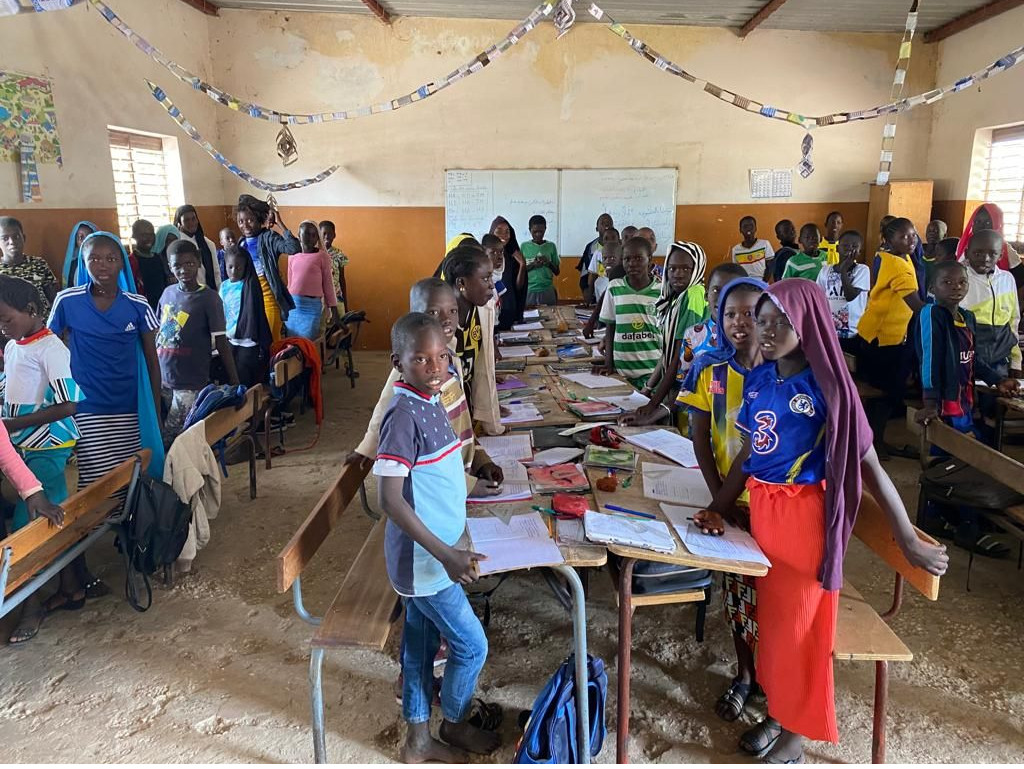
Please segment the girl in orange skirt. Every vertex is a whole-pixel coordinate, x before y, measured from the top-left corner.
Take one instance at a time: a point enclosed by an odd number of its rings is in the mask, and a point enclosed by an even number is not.
[[[838,342],[823,289],[808,280],[790,279],[771,285],[758,303],[756,327],[764,363],[747,375],[737,427],[745,437],[744,446],[711,506],[694,517],[705,534],[724,532],[722,513],[730,509],[745,487],[750,491],[751,532],[772,564],[767,576],[757,581],[759,637],[756,665],[757,679],[767,694],[769,717],[743,735],[739,747],[772,763],[802,763],[804,738],[837,742],[832,660],[839,589],[842,585],[842,563],[860,501],[862,481],[887,514],[900,547],[910,562],[941,576],[949,563],[944,549],[919,541],[894,485],[882,469],[872,446],[872,436]]]

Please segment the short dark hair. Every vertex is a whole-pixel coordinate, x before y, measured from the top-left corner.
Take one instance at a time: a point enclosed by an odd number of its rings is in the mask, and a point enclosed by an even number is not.
[[[967,251],[971,248],[976,239],[983,237],[990,237],[995,236],[1001,242],[1005,241],[1002,233],[992,229],[987,229],[983,230],[974,230],[967,244]]]
[[[900,230],[908,226],[913,227],[913,223],[910,219],[903,217],[893,217],[886,223],[883,218],[882,233],[887,242]]]
[[[653,254],[653,250],[650,242],[645,238],[636,236],[631,238],[623,244],[623,250],[628,247],[635,248],[639,248],[644,251],[648,259],[652,258]]]
[[[167,248],[167,254],[168,260],[173,256],[178,256],[187,254],[191,254],[201,261],[198,248],[195,243],[187,239],[179,238],[171,243]]]
[[[834,217],[838,217],[842,218],[842,213],[837,210],[829,212],[825,219],[826,224]]]
[[[317,226],[319,230],[325,227],[329,227],[332,229],[337,230],[334,222],[330,220],[321,220]]]
[[[0,229],[5,228],[17,228],[24,236],[24,229],[22,223],[16,218],[12,216],[0,216]]]
[[[245,194],[240,195],[235,209],[236,214],[246,210],[252,213],[253,215],[260,224],[264,223],[269,218],[271,211],[270,205],[266,202],[258,199],[251,195]]]
[[[953,237],[945,238],[939,241],[935,248],[935,254],[937,257],[940,253],[947,259],[956,259],[956,253],[959,243],[959,238]]]
[[[487,248],[492,248],[496,246],[502,246],[502,241],[496,236],[490,233],[488,233],[483,235],[480,242],[482,247]]]
[[[0,275],[0,302],[20,312],[27,312],[30,305],[34,305],[35,309],[41,313],[44,305],[41,294],[35,285],[23,279],[5,275]],[[0,220],[0,226],[8,226],[3,224]]]
[[[453,249],[445,258],[441,267],[444,281],[453,287],[459,278],[468,278],[483,262],[490,266],[490,260],[479,246],[472,246],[460,245]]]
[[[944,273],[953,269],[960,269],[966,272],[968,267],[965,263],[955,260],[942,261],[934,262],[931,270],[929,282],[929,287],[934,285],[939,276]]]
[[[838,240],[842,240],[844,238],[855,238],[863,243],[863,237],[859,231],[850,229],[852,230],[844,230],[839,236]]]
[[[411,312],[426,312],[426,308],[430,298],[436,291],[443,290],[450,292],[454,295],[454,291],[450,285],[441,279],[432,277],[419,280],[411,287],[410,291],[409,304]]]
[[[421,331],[428,328],[434,329],[443,336],[443,330],[438,320],[424,313],[418,312],[410,312],[398,318],[391,328],[391,341],[392,353],[400,356],[407,350]]]
[[[774,230],[777,236],[780,229],[787,225],[795,230],[795,224],[789,219],[784,219],[776,222]]]
[[[748,273],[741,265],[731,262],[723,262],[714,267],[709,274],[709,279],[717,274],[724,274],[736,277],[746,277]]]
[[[740,227],[746,221],[750,221],[757,225],[757,221],[755,217],[751,215],[744,215],[739,221]]]
[[[812,222],[808,222],[803,225],[800,229],[801,238],[804,232],[812,229],[817,232],[820,240],[820,229],[817,224]]]
[[[528,223],[528,227],[532,228],[536,225],[542,225],[546,227],[547,223],[545,217],[539,214],[531,216]]]

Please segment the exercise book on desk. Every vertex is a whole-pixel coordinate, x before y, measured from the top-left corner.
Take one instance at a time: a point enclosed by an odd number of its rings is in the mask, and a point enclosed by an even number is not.
[[[726,523],[724,534],[720,536],[708,535],[700,531],[691,519],[698,509],[662,503],[661,508],[690,552],[695,555],[743,562],[760,564],[770,568],[772,565],[750,533]]]
[[[538,320],[532,322],[516,324],[512,325],[512,330],[516,332],[541,331],[544,329],[543,323]]]
[[[539,512],[513,515],[507,524],[496,518],[468,518],[467,525],[472,550],[486,556],[485,560],[479,562],[480,575],[526,568],[564,564],[564,559]]]
[[[533,499],[533,493],[525,466],[518,461],[506,457],[502,458],[491,458],[501,468],[504,475],[500,493],[495,496],[467,496],[467,504],[495,504],[513,502],[527,501]]]
[[[533,456],[531,433],[524,432],[522,433],[514,433],[498,436],[481,436],[476,439],[477,443],[493,461],[508,460],[529,461]]]
[[[679,467],[642,461],[641,468],[644,496],[651,499],[689,506],[700,509],[712,503],[712,495],[700,470]]]
[[[543,416],[539,410],[531,403],[524,403],[520,404],[510,404],[504,407],[508,413],[500,418],[501,424],[518,424],[539,421],[543,421]]]
[[[591,389],[599,389],[615,387],[623,387],[628,386],[623,382],[604,375],[597,375],[586,372],[577,372],[575,373],[564,373],[560,374],[561,377],[578,385],[584,387]]]
[[[627,412],[634,411],[650,403],[650,398],[635,391],[628,395],[618,396],[604,396],[603,400]]]
[[[528,345],[499,346],[498,350],[503,358],[509,359],[534,357],[536,351]]]
[[[668,554],[675,552],[677,548],[676,543],[667,524],[661,521],[629,518],[624,516],[608,514],[588,510],[584,516],[584,526],[587,539],[593,542],[626,546]]]
[[[648,432],[628,435],[624,435],[625,440],[641,448],[661,456],[687,468],[696,468],[698,464],[692,441],[674,432],[662,429],[658,429]]]

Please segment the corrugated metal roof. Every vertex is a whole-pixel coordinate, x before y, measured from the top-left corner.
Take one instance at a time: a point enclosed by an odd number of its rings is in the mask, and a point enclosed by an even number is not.
[[[789,0],[763,23],[762,28],[829,31],[900,32],[904,27],[910,0]],[[604,0],[598,3],[609,15],[626,24],[663,24],[739,28],[765,5],[765,0]],[[395,16],[457,18],[522,19],[536,6],[536,0],[379,0],[388,12]],[[220,7],[256,10],[311,11],[371,15],[361,0],[211,0]],[[987,4],[991,0],[922,0],[918,28],[922,32],[939,27],[959,16]],[[576,6],[578,21],[589,20],[588,0],[578,0]]]

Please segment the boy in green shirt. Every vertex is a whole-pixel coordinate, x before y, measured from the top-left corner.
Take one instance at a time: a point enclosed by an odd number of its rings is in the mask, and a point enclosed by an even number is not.
[[[533,215],[529,221],[529,228],[532,240],[521,245],[521,252],[526,262],[528,280],[526,304],[531,306],[544,305],[555,305],[557,301],[557,293],[554,287],[554,276],[560,273],[560,262],[555,244],[544,239],[546,231],[546,219],[540,215]]]
[[[804,278],[815,282],[827,260],[828,252],[820,248],[821,234],[816,224],[808,223],[801,228],[798,242],[803,250],[790,257],[781,278]]]

